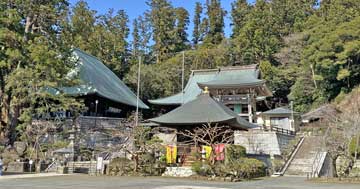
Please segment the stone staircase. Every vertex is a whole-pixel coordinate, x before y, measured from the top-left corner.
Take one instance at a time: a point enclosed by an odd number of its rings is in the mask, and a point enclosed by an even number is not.
[[[285,175],[310,176],[313,171],[313,166],[314,162],[318,155],[319,150],[321,146],[321,136],[306,136],[303,143],[300,147],[294,158],[290,164],[288,168],[285,173]]]

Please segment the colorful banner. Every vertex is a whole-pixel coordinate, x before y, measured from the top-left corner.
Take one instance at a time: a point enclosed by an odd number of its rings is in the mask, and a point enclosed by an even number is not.
[[[212,147],[210,146],[202,146],[203,150],[202,148],[202,151],[205,152],[205,158],[208,159],[209,159],[212,151]]]
[[[215,147],[215,153],[216,157],[214,158],[218,161],[221,161],[225,159],[225,152],[224,154],[225,148],[225,144],[217,144]]]
[[[171,163],[176,163],[177,153],[177,147],[175,146],[167,146],[166,149],[166,162],[170,164]]]

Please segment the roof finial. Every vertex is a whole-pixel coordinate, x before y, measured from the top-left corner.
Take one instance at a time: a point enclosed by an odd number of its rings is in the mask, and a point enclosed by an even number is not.
[[[204,94],[208,94],[209,92],[208,87],[206,85],[204,88]]]

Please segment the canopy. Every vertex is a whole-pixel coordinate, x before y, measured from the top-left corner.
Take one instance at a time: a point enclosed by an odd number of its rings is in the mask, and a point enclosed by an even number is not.
[[[194,100],[190,101],[168,113],[156,118],[150,119],[150,121],[166,126],[178,126],[185,125],[183,126],[194,125],[198,125],[210,123],[221,123],[225,124],[241,129],[247,129],[257,127],[257,125],[250,123],[238,115],[226,106],[210,97],[209,94],[201,94]]]

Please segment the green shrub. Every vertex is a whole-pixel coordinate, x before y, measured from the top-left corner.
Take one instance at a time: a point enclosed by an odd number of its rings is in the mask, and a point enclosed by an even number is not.
[[[193,163],[192,164],[192,171],[193,171],[199,175],[204,176],[214,175],[213,174],[212,167],[211,167],[209,162],[206,160],[204,161],[198,160]]]
[[[245,147],[237,145],[228,145],[226,146],[225,163],[231,162],[231,161],[239,159],[246,156],[246,151]]]
[[[239,158],[241,159],[234,160],[229,162],[226,166],[226,167],[225,171],[229,174],[236,178],[241,179],[249,179],[258,177],[263,176],[265,176],[266,172],[265,171],[265,167],[264,163],[256,159],[250,158]]]
[[[110,162],[109,166],[109,170],[108,174],[112,176],[117,176],[115,175],[121,176],[128,175],[133,172],[133,165],[132,161],[126,158],[115,158]]]

